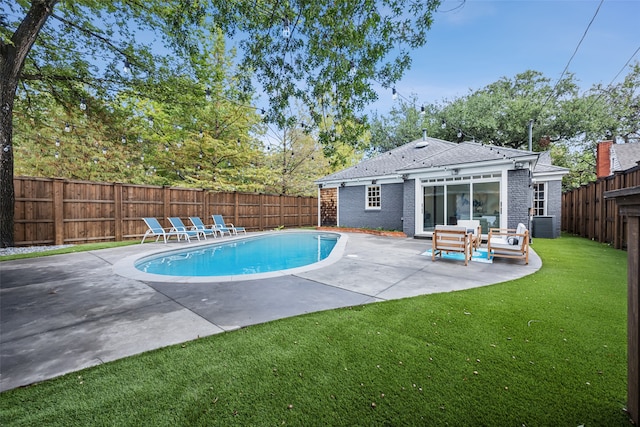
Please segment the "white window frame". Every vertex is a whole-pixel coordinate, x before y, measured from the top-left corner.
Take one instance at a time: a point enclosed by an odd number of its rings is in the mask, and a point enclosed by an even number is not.
[[[534,184],[533,197],[533,216],[545,216],[547,213],[548,187],[547,182],[538,182]],[[542,199],[538,197],[539,193],[539,186],[542,186],[543,196]],[[539,212],[538,203],[540,200],[543,204],[542,212]]]
[[[381,186],[380,184],[373,184],[365,186],[365,210],[381,210],[381,201],[382,197]],[[372,189],[374,192],[377,188],[377,194],[371,194]]]

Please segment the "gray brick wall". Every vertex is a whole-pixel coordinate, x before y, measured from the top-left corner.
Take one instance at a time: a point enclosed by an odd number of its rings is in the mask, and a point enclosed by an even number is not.
[[[403,214],[403,184],[387,184],[381,186],[381,210],[365,210],[366,194],[366,186],[346,187],[339,189],[339,226],[344,227],[367,228],[382,228],[388,230],[403,230],[402,218]]]
[[[531,205],[532,191],[530,184],[529,170],[523,169],[521,170],[512,170],[508,172],[508,182],[507,186],[508,196],[508,222],[507,227],[515,229],[519,223],[523,223],[530,229],[528,212]]]
[[[416,180],[408,180],[403,183],[404,193],[404,205],[403,218],[404,218],[402,231],[409,237],[413,237],[415,233],[415,224],[416,220],[415,215],[415,192]]]

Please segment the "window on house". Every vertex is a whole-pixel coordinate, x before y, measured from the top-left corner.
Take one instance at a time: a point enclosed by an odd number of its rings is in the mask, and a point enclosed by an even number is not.
[[[533,216],[544,216],[546,213],[546,188],[545,183],[535,183],[534,187]]]
[[[381,209],[381,189],[380,185],[371,185],[366,187],[366,209]]]

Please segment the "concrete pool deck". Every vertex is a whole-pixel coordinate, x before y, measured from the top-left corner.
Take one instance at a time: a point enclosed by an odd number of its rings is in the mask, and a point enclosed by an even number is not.
[[[187,242],[155,243],[21,260],[0,262],[0,392],[35,383],[88,367],[151,350],[251,325],[312,312],[434,293],[456,291],[512,280],[536,272],[541,266],[541,260],[532,249],[528,266],[521,260],[497,259],[491,264],[471,262],[466,267],[460,261],[438,260],[422,255],[430,246],[430,240],[386,237],[346,232],[347,238],[343,256],[334,262],[316,269],[262,279],[187,283],[156,282],[116,275],[115,268],[123,259],[151,251],[189,247]]]

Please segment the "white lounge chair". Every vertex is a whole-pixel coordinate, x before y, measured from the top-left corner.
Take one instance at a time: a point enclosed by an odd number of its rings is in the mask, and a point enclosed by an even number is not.
[[[213,214],[212,217],[214,222],[214,226],[220,230],[224,230],[224,232],[229,232],[230,236],[232,234],[237,235],[239,231],[246,233],[245,227],[237,227],[233,225],[235,224],[229,223],[225,223],[224,219],[223,219],[222,215],[217,215]]]
[[[482,240],[480,220],[457,220],[457,226],[461,226],[466,228],[468,233],[470,231],[472,234],[472,246],[474,250],[480,249],[481,240]]]
[[[202,233],[206,240],[206,236],[211,235],[215,238],[217,238],[218,229],[216,229],[214,225],[206,226],[203,222],[200,217],[189,217],[189,219],[193,225],[193,229],[197,231]]]
[[[176,232],[180,233],[186,237],[189,242],[191,237],[196,237],[199,241],[202,233],[192,228],[188,228],[182,221],[179,217],[167,217],[172,226],[170,230],[172,232]]]
[[[529,250],[529,233],[525,225],[521,223],[514,229],[508,229],[490,228],[487,243],[487,258],[494,257],[500,257],[522,259],[528,264]]]
[[[165,244],[171,236],[175,236],[177,238],[178,242],[182,236],[185,240],[189,240],[189,235],[185,233],[180,231],[176,231],[172,229],[168,230],[162,227],[162,226],[156,218],[152,217],[146,217],[141,219],[143,219],[148,228],[141,242],[141,245],[148,236],[156,236],[156,242],[162,237]]]

